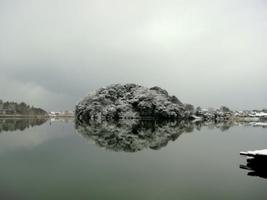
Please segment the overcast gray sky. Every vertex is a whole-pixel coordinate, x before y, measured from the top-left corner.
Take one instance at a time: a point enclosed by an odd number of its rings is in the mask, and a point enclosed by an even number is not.
[[[0,0],[0,98],[4,100],[24,101],[32,105],[42,107],[48,110],[59,110],[72,109],[78,100],[83,97],[91,90],[113,83],[124,83],[128,82],[141,84],[148,87],[156,85],[164,88],[184,102],[205,107],[226,105],[233,109],[260,108],[267,107],[266,79],[267,75],[267,2],[263,0],[192,0],[135,0],[131,1],[119,0]]]

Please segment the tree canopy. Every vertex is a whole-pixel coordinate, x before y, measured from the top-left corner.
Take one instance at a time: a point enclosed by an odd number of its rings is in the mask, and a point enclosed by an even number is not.
[[[9,114],[27,115],[46,115],[47,113],[46,111],[40,108],[38,108],[28,105],[27,104],[23,102],[19,103],[6,101],[7,102],[0,100],[0,114],[4,114],[11,115]]]

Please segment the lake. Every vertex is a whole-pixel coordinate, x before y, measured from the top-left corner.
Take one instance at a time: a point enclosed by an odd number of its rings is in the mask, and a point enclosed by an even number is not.
[[[56,120],[0,119],[0,200],[24,200],[68,199],[72,200],[87,199],[129,200],[133,199],[156,200],[183,199],[187,200],[196,199],[238,199],[242,200],[261,199],[267,199],[267,179],[259,175],[253,176],[248,175],[249,170],[241,169],[239,165],[246,165],[246,158],[239,155],[240,151],[267,149],[267,129],[262,127],[254,127],[246,124],[216,125],[209,124],[203,125],[188,125],[166,124],[162,125],[130,124],[115,125],[109,124],[93,124],[88,127],[76,124],[71,120]],[[130,130],[133,134],[128,136]]]

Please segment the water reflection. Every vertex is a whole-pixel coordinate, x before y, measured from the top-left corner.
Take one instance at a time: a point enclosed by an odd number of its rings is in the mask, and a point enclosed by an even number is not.
[[[87,139],[93,140],[96,144],[109,150],[117,151],[134,152],[142,150],[146,148],[155,149],[159,149],[167,145],[170,140],[175,141],[187,127],[185,125],[179,124],[180,125],[169,123],[157,123],[153,121],[121,121],[117,123],[101,122],[103,123],[92,122],[87,124],[81,123],[76,123],[77,132]],[[192,131],[191,129],[187,129],[187,131]]]
[[[223,132],[234,126],[253,126],[253,124],[228,121],[219,123],[209,122],[197,122],[193,123],[188,121],[179,121],[181,122],[173,121],[174,122],[166,121],[153,121],[145,120],[147,121],[133,120],[122,120],[117,122],[99,122],[93,121],[86,123],[76,121],[75,126],[78,134],[89,140],[94,141],[96,145],[114,151],[135,152],[140,151],[144,149],[152,149],[157,150],[167,145],[169,141],[175,141],[182,133],[187,132],[191,132],[195,130],[201,130],[202,127],[205,127],[209,129],[219,129]]]
[[[228,124],[224,123],[220,124],[208,123],[193,123],[186,121],[177,122],[177,121],[172,122],[166,121],[147,121],[123,120],[115,123],[107,122],[94,122],[84,123],[76,122],[76,129],[79,134],[86,138],[95,142],[98,146],[114,151],[135,152],[140,151],[147,148],[157,150],[167,145],[169,141],[175,141],[182,133],[187,132],[191,132],[195,129],[200,130],[202,126],[207,126],[210,128],[219,128],[224,131],[230,128],[234,124]]]
[[[46,118],[0,118],[0,133],[6,131],[14,131],[18,130],[22,131],[26,129],[34,126],[38,126],[43,124],[44,123],[49,119]]]
[[[74,118],[72,117],[51,117],[50,120],[50,124],[60,122],[69,123],[70,122],[74,122]]]
[[[245,165],[240,165],[241,170],[242,169],[248,170],[250,171],[246,174],[249,176],[257,176],[262,178],[266,178],[267,180],[267,170],[266,172],[267,166],[267,160],[266,156],[256,156],[258,157],[248,158],[247,160],[247,164]]]

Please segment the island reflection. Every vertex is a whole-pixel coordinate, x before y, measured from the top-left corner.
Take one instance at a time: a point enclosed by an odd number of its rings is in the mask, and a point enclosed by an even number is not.
[[[47,118],[0,118],[0,133],[3,132],[10,131],[14,131],[18,130],[22,131],[26,129],[34,126],[38,126],[43,124],[44,123],[49,119]]]
[[[129,120],[121,120],[117,122],[113,122],[103,121],[104,122],[91,121],[87,123],[76,121],[75,126],[78,134],[82,135],[85,138],[92,141],[97,145],[108,150],[116,151],[129,152],[135,152],[140,151],[145,149],[149,149],[158,150],[167,145],[169,141],[175,141],[182,133],[187,132],[191,132],[195,130],[200,130],[203,126],[212,129],[216,128],[222,131],[227,131],[231,126],[250,125],[250,124],[239,123],[228,121],[222,123],[206,122],[197,122],[193,123],[189,121],[171,121]]]

